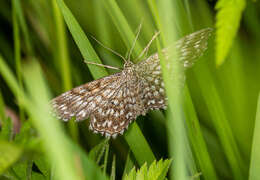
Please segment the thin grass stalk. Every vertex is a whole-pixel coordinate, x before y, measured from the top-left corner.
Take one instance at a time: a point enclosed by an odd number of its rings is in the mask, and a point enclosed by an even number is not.
[[[260,93],[259,93],[257,106],[256,115],[254,131],[252,147],[251,158],[249,174],[249,180],[255,180],[259,179],[260,175],[260,140],[259,142],[260,134]]]
[[[55,27],[55,31],[57,39],[57,43],[58,47],[57,48],[57,56],[56,54],[57,59],[55,59],[59,62],[61,77],[62,78],[63,90],[66,91],[72,89],[71,71],[69,53],[67,46],[67,42],[66,31],[63,18],[57,5],[56,0],[52,0],[52,4],[54,17]],[[78,142],[78,138],[79,134],[77,125],[74,121],[70,121],[68,125],[70,134],[75,141]]]
[[[24,89],[23,88],[22,78],[21,69],[21,55],[20,38],[20,34],[19,30],[18,17],[17,19],[18,13],[17,14],[18,9],[16,8],[20,5],[17,5],[17,4],[19,0],[12,0],[12,11],[13,29],[14,49],[14,55],[16,67],[16,73],[18,80],[20,88]],[[24,121],[25,116],[24,112],[24,108],[23,107],[20,103],[20,98],[18,98],[19,112],[20,120],[23,121]]]

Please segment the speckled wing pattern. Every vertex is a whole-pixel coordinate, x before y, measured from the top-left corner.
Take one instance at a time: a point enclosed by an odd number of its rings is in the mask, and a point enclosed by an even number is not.
[[[89,128],[96,133],[100,133],[107,137],[111,136],[115,138],[119,134],[123,134],[124,131],[128,126],[131,121],[136,119],[140,114],[145,114],[142,110],[141,104],[139,98],[139,88],[136,88],[135,83],[138,80],[132,75],[128,74],[123,71],[123,72],[108,76],[88,83],[75,88],[69,91],[64,93],[57,97],[53,99],[51,103],[55,113],[58,118],[67,121],[73,117],[75,117],[77,122],[86,119],[90,116],[90,123]]]
[[[160,109],[165,109],[167,105],[167,97],[165,97],[164,82],[163,82],[161,69],[159,56],[157,52],[149,57],[145,60],[138,63],[136,69],[142,75],[138,75],[141,77],[143,86],[142,97],[145,109],[147,110]],[[167,58],[170,58],[168,51],[175,47],[175,51],[178,55],[178,59],[183,65],[184,69],[191,67],[198,58],[203,55],[203,53],[207,48],[208,39],[212,31],[212,28],[206,28],[188,35],[179,40],[171,46],[162,50],[163,55]]]
[[[149,110],[167,108],[167,99],[165,95],[164,84],[162,77],[159,57],[157,53],[136,64],[128,62],[131,65],[125,67],[122,72],[111,75],[88,83],[75,88],[56,97],[51,102],[54,112],[58,118],[67,121],[73,117],[78,121],[90,118],[90,123],[89,128],[96,133],[100,133],[108,137],[115,137],[119,134],[123,134],[124,130],[127,129],[128,125],[140,115],[145,115]],[[188,35],[176,42],[173,46],[178,54],[179,59],[183,64],[185,68],[192,66],[196,59],[203,54],[207,47],[207,40],[212,30],[207,28]],[[163,49],[163,53],[167,59],[169,58],[168,53],[171,47]]]

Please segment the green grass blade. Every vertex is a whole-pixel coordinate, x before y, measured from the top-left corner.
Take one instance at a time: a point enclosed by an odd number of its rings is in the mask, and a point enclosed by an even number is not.
[[[66,30],[62,16],[56,2],[56,0],[52,0],[52,4],[54,16],[55,26],[57,41],[57,59],[60,64],[61,75],[63,83],[64,89],[66,91],[71,89],[72,87],[71,77],[70,66],[69,52],[67,46]]]
[[[123,175],[122,179],[124,179],[125,176],[130,173],[131,169],[133,169],[134,165],[134,163],[132,159],[131,160],[132,155],[131,157],[131,151],[129,151],[127,157],[125,164]]]
[[[83,57],[86,61],[102,64],[95,51],[92,47],[87,37],[84,33],[80,26],[69,9],[63,1],[64,0],[57,0],[57,3],[61,11],[67,25],[73,37],[73,38],[77,45]],[[108,75],[107,71],[102,67],[94,65],[87,64],[94,79],[97,79],[102,77]]]
[[[201,89],[203,96],[205,102],[208,108],[210,115],[218,136],[219,138],[225,154],[230,166],[233,174],[236,179],[243,179],[245,171],[244,166],[241,155],[240,154],[230,125],[228,121],[227,116],[223,108],[223,102],[222,102],[213,80],[208,68],[206,67],[202,67],[196,74],[199,81],[199,86],[202,87]]]
[[[157,26],[157,28],[161,29],[162,26],[160,21],[159,14],[155,0],[148,0],[148,4],[151,12],[153,16],[155,22]]]
[[[20,19],[22,19],[21,14],[20,4],[19,1],[15,0],[12,0],[12,10],[13,26],[14,30],[13,30],[14,48],[14,55],[16,67],[16,74],[18,78],[19,85],[22,89],[23,88],[21,71],[22,67],[21,66],[21,54],[20,39],[20,35],[18,21],[18,17],[20,17]],[[22,105],[21,106],[20,104],[19,109],[20,118],[23,122],[24,118],[24,110]],[[18,100],[18,105],[19,103],[19,98]],[[18,16],[19,14],[20,16]]]
[[[4,119],[1,122],[0,139],[0,140],[4,140],[8,141],[12,140],[13,132],[13,125],[12,121],[10,117],[8,117]]]
[[[89,153],[89,157],[93,160],[98,164],[100,163],[102,157],[103,157],[105,150],[106,146],[108,145],[108,141],[110,140],[107,139],[102,140],[98,145],[97,144],[94,148],[93,147]]]
[[[150,147],[137,124],[138,123],[134,123],[129,127],[128,131],[126,131],[124,136],[127,142],[137,161],[140,166],[146,162],[149,164],[151,164],[155,159],[155,157]]]
[[[110,180],[115,180],[116,178],[116,155],[113,155],[113,159],[112,164],[110,176]]]
[[[0,91],[0,125],[6,117],[5,116],[5,103],[2,95],[1,88]]]
[[[124,41],[125,45],[130,49],[134,41],[135,37],[134,33],[132,31],[127,21],[122,12],[118,6],[115,0],[104,0],[103,2],[107,10],[107,13],[111,15],[110,16],[117,28],[121,36],[121,37]],[[137,41],[133,52],[136,58],[138,56],[142,49],[141,45]]]
[[[184,135],[185,130],[183,122],[184,122],[184,118],[182,112],[181,106],[180,105],[182,100],[181,99],[180,86],[177,85],[181,83],[178,79],[180,75],[176,68],[177,67],[176,63],[171,62],[170,65],[171,69],[166,68],[166,63],[170,63],[162,55],[160,46],[158,41],[158,52],[162,69],[166,92],[168,99],[168,103],[167,120],[167,131],[169,142],[169,151],[170,156],[175,160],[171,169],[171,178],[182,179],[187,179],[187,174],[184,161],[185,161],[184,154],[185,150],[185,146],[184,144],[185,140]],[[170,71],[171,72],[175,72],[174,76]],[[173,67],[175,67],[174,69],[173,71]],[[175,77],[176,79],[172,78]]]
[[[17,97],[17,96],[21,95],[21,92],[18,84],[13,74],[10,70],[6,63],[5,62],[3,58],[0,53],[0,72],[2,76],[5,80],[15,96]]]
[[[260,140],[259,142],[260,136],[260,95],[259,93],[257,108],[255,123],[253,139],[252,147],[251,158],[249,174],[249,180],[255,180],[259,179],[260,175]]]
[[[47,154],[52,161],[55,165],[57,172],[57,176],[61,179],[79,179],[75,166],[73,162],[73,157],[67,145],[63,130],[60,124],[57,119],[52,118],[48,112],[51,112],[48,106],[49,102],[48,92],[44,83],[43,76],[39,67],[37,64],[32,64],[25,68],[24,73],[24,78],[31,97],[30,103],[26,104],[28,112],[29,112],[33,122],[40,134],[43,139],[44,145],[46,149]],[[42,96],[38,96],[39,93]],[[37,84],[37,86],[34,85]]]
[[[199,122],[194,108],[192,102],[189,92],[187,88],[185,88],[185,97],[184,99],[185,111],[187,126],[189,134],[189,138],[195,154],[196,158],[197,159],[204,178],[206,179],[210,179],[215,180],[217,179],[216,173],[210,157],[201,131]]]
[[[26,49],[29,56],[33,55],[34,51],[33,53],[33,47],[32,47],[30,38],[28,28],[26,23],[25,18],[21,4],[21,1],[19,0],[14,0],[13,3],[15,10],[16,15],[18,19],[19,25],[20,25],[22,34],[24,38],[25,44]]]
[[[105,175],[106,173],[106,171],[108,166],[108,162],[109,148],[110,147],[109,144],[110,143],[106,144],[105,149],[104,161],[103,166],[103,171]]]
[[[187,141],[186,131],[184,123],[185,121],[182,104],[183,104],[183,94],[184,76],[184,72],[183,65],[179,63],[178,58],[174,52],[176,50],[169,51],[169,56],[167,60],[161,53],[161,47],[159,41],[157,41],[157,46],[159,54],[160,62],[162,70],[162,75],[165,85],[166,94],[168,98],[167,125],[167,131],[169,147],[169,154],[173,161],[173,165],[170,170],[171,178],[184,180],[188,178],[188,170],[186,164],[192,163],[189,158],[186,158],[186,153],[188,152],[186,149]],[[160,8],[164,10],[159,12],[161,18],[162,26],[160,30],[163,35],[163,42],[164,48],[168,46],[172,43],[176,41],[177,34],[174,27],[178,20],[177,7],[176,2],[168,1],[160,1]]]

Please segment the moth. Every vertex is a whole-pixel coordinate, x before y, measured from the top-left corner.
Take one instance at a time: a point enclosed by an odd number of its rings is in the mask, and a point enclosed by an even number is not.
[[[135,120],[140,115],[144,115],[150,110],[154,110],[165,109],[167,106],[167,100],[165,92],[160,63],[159,55],[156,53],[136,64],[132,63],[130,60],[126,60],[122,71],[82,85],[62,94],[51,101],[52,108],[59,119],[66,121],[70,120],[74,116],[77,122],[90,118],[89,129],[94,131],[94,133],[99,133],[107,137],[111,137],[115,138],[118,134],[123,134],[131,122]],[[178,62],[179,60],[185,69],[192,66],[198,57],[200,57],[207,48],[207,42],[212,30],[211,28],[206,28],[188,35],[177,41],[173,45],[178,56]],[[168,57],[169,48],[166,48],[161,51],[165,57]]]

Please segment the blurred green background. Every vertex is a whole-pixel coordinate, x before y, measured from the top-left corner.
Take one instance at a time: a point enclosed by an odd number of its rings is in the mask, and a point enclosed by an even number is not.
[[[216,1],[196,0],[165,0],[161,1],[151,0],[144,1],[138,0],[125,1],[121,0],[25,0],[0,0],[0,125],[0,179],[119,179],[123,177],[131,179],[162,179],[166,176],[171,179],[260,179],[260,104],[258,99],[260,74],[260,1],[234,0],[230,1],[220,0]],[[122,60],[98,44],[91,36],[95,37],[105,45],[125,56],[131,47],[138,27],[142,22],[142,28],[131,59],[135,59],[149,41],[155,32],[160,30],[162,35],[159,39],[163,47],[163,37],[167,40],[178,39],[188,34],[207,27],[213,27],[214,31],[209,41],[208,49],[195,65],[186,72],[186,86],[183,90],[183,99],[178,106],[180,115],[163,111],[152,111],[145,116],[139,117],[124,135],[109,141],[99,135],[93,134],[88,128],[88,120],[78,123],[71,121],[67,123],[60,122],[49,115],[48,103],[50,99],[74,87],[117,71],[91,65],[87,66],[83,60],[101,63],[118,67],[124,66]],[[157,53],[158,43],[153,42],[148,54]],[[134,167],[143,169],[136,174],[132,172],[131,176],[124,177]],[[167,160],[153,165],[147,170],[153,161],[161,159]],[[183,129],[180,133],[172,130],[179,128]]]

